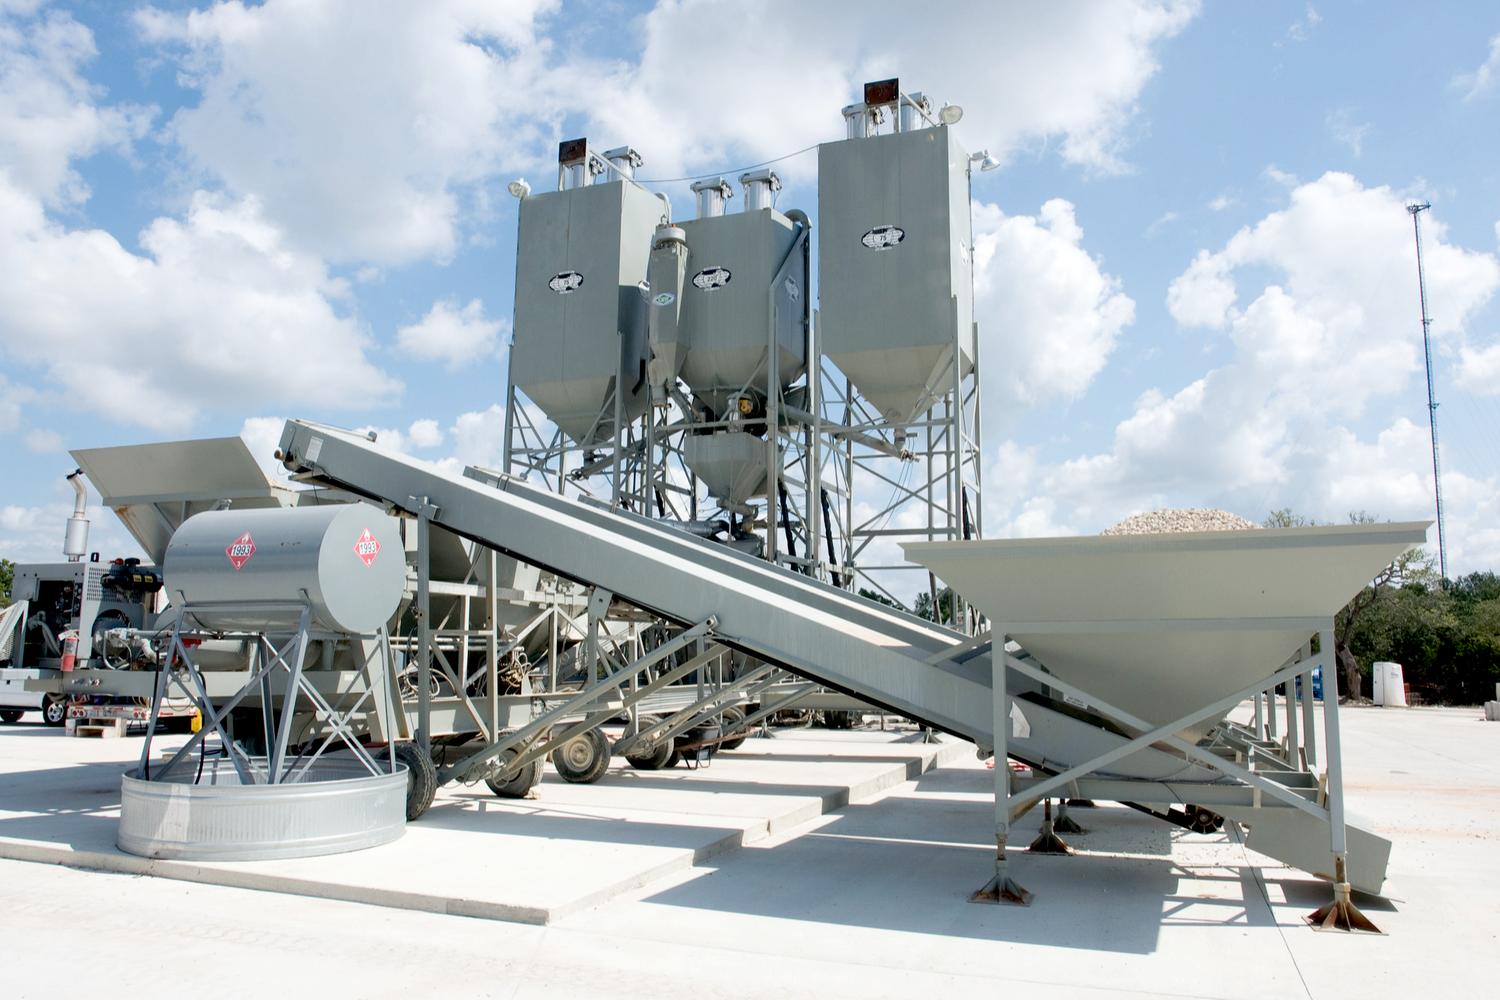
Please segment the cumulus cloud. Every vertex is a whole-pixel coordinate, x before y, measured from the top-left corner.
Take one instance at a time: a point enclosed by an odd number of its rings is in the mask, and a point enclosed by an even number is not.
[[[1500,342],[1483,348],[1476,348],[1466,345],[1460,348],[1459,354],[1460,360],[1455,377],[1457,384],[1476,395],[1491,395],[1500,394]]]
[[[115,386],[147,404],[120,409],[103,393],[82,394],[79,402],[111,417],[159,430],[182,430],[206,413],[315,398],[332,407],[368,406],[389,401],[402,385],[366,360],[367,335],[356,320],[338,315],[332,304],[347,292],[318,259],[287,249],[281,231],[264,219],[254,199],[237,201],[198,192],[184,220],[158,218],[139,236],[146,255],[131,254],[103,230],[70,230],[45,217],[41,203],[0,178],[0,273],[0,342],[12,358],[41,369],[56,386]],[[121,350],[120,345],[150,345],[150,350]]]
[[[235,0],[180,14],[147,7],[135,16],[143,35],[177,57],[186,84],[201,93],[199,104],[174,114],[169,130],[204,179],[222,183],[235,196],[256,195],[301,245],[332,259],[395,264],[427,256],[446,258],[457,248],[460,210],[485,195],[476,185],[494,172],[525,162],[554,134],[559,102],[551,93],[548,42],[538,34],[538,18],[556,7],[555,0],[519,0],[503,4],[458,0],[413,4],[391,0],[338,0],[316,4],[277,0],[250,7]]]
[[[157,109],[128,104],[102,108],[95,102],[106,94],[103,88],[87,82],[81,71],[97,54],[92,33],[65,11],[37,11],[34,5],[11,6],[0,24],[0,164],[14,186],[56,208],[86,201],[89,191],[71,163],[105,148],[128,154],[133,141],[145,134]]]
[[[1390,188],[1365,188],[1347,174],[1331,173],[1291,191],[1287,207],[1236,233],[1221,250],[1200,252],[1168,290],[1168,308],[1183,326],[1222,331],[1234,348],[1233,361],[1174,391],[1148,389],[1118,426],[1109,450],[1050,465],[1008,457],[1019,479],[990,498],[999,534],[1017,534],[1030,527],[1096,531],[1137,510],[1169,505],[1222,505],[1257,520],[1270,508],[1289,504],[1320,519],[1340,520],[1351,509],[1367,509],[1394,518],[1424,516],[1431,502],[1431,469],[1425,428],[1400,415],[1382,419],[1377,406],[1395,406],[1423,369],[1410,215]],[[1430,294],[1446,304],[1432,328],[1436,341],[1456,347],[1478,378],[1490,355],[1462,344],[1466,322],[1500,289],[1500,264],[1493,256],[1449,244],[1444,225],[1427,221],[1424,260]],[[1460,486],[1451,507],[1454,525],[1481,526],[1480,511],[1495,508],[1500,483],[1474,480],[1456,468],[1449,473]],[[1480,549],[1477,534],[1449,534],[1453,555],[1479,563],[1500,558],[1500,546]],[[1243,305],[1236,279],[1268,273],[1276,277]],[[1362,421],[1377,424],[1373,440],[1354,430]]]
[[[355,433],[365,435],[374,434],[376,445],[395,451],[408,454],[417,450],[435,447],[443,443],[445,436],[435,419],[418,419],[412,423],[406,431],[395,428],[383,428],[372,425],[368,425],[355,429]]]
[[[987,4],[965,10],[963,30],[955,32],[948,17],[913,16],[911,5],[890,0],[871,0],[853,17],[841,7],[773,0],[757,9],[756,30],[735,33],[733,45],[725,45],[725,25],[739,22],[744,13],[729,0],[663,0],[644,20],[645,45],[638,64],[621,66],[598,92],[593,111],[595,127],[630,140],[644,150],[667,149],[667,168],[737,158],[759,160],[841,134],[837,110],[856,99],[862,82],[899,75],[907,92],[921,91],[938,100],[968,105],[961,131],[1002,157],[1036,141],[1057,138],[1064,160],[1104,172],[1124,169],[1120,155],[1140,90],[1157,69],[1156,47],[1182,29],[1200,9],[1196,0],[1094,0],[1070,6]],[[1005,57],[996,58],[994,39],[1005,38]]]
[[[1074,205],[1060,198],[1046,202],[1036,216],[1007,216],[995,205],[977,204],[974,209],[975,314],[979,323],[983,357],[1005,361],[981,365],[988,411],[996,421],[1011,409],[1079,398],[1105,364],[1123,328],[1134,320],[1135,303],[1121,291],[1120,281],[1104,272],[1100,262],[1082,249],[1083,231],[1076,221]]]
[[[1463,100],[1472,100],[1493,90],[1500,79],[1500,33],[1490,39],[1488,59],[1472,72],[1455,76],[1451,82],[1452,86],[1464,91]]]
[[[499,332],[507,325],[502,321],[485,320],[482,302],[476,298],[460,309],[454,300],[438,300],[418,323],[402,327],[398,331],[397,347],[403,352],[420,360],[444,362],[449,371],[493,357],[500,353]]]

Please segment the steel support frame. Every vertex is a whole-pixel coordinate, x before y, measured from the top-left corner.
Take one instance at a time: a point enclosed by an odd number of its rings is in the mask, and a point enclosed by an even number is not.
[[[174,625],[165,663],[158,672],[147,731],[137,773],[145,780],[163,781],[213,733],[217,736],[243,784],[276,784],[300,781],[336,738],[374,775],[382,771],[355,734],[350,720],[378,690],[383,695],[385,717],[380,724],[389,730],[396,713],[390,682],[393,673],[390,645],[383,625],[373,636],[338,636],[353,641],[374,639],[375,650],[364,657],[360,670],[365,679],[365,689],[348,709],[334,706],[305,676],[303,667],[310,638],[310,607],[305,603],[260,603],[237,605],[213,605],[213,611],[276,614],[290,611],[299,614],[299,627],[279,647],[271,641],[271,632],[244,633],[255,641],[255,663],[238,691],[216,708],[186,640],[203,635],[221,639],[223,633],[183,628],[198,608],[185,604]],[[151,744],[165,694],[172,679],[189,694],[205,723],[183,748],[152,775],[150,767]],[[266,719],[267,755],[264,769],[235,743],[224,724],[232,711],[257,687],[261,696]],[[299,757],[288,766],[286,757],[299,695],[312,703],[314,721],[321,721],[328,731],[310,758]],[[274,708],[270,682],[278,668],[287,670],[287,678],[281,692],[280,718],[273,724]],[[380,667],[372,670],[371,659],[380,658]],[[393,756],[386,773],[395,771]],[[335,637],[330,634],[317,636],[327,641]]]
[[[1257,806],[1266,795],[1286,807],[1297,808],[1329,823],[1331,849],[1336,861],[1335,903],[1330,906],[1352,909],[1346,880],[1347,842],[1337,696],[1324,699],[1324,740],[1327,790],[1323,801],[1316,802],[1254,770],[1254,756],[1244,766],[1214,753],[1214,746],[1193,745],[1176,734],[1183,728],[1205,718],[1228,711],[1248,697],[1259,700],[1284,684],[1289,692],[1286,716],[1289,730],[1296,723],[1294,682],[1303,680],[1305,740],[1300,751],[1293,741],[1282,746],[1282,773],[1298,770],[1303,760],[1315,760],[1315,716],[1311,709],[1313,669],[1318,667],[1326,681],[1335,662],[1332,619],[1255,619],[1263,629],[1312,627],[1319,640],[1319,652],[1295,659],[1266,678],[1164,725],[1154,725],[1085,691],[1004,650],[1010,632],[1214,630],[1245,627],[1246,621],[1171,620],[1115,622],[1030,623],[994,626],[992,651],[997,860],[995,877],[970,899],[976,902],[1029,903],[1031,896],[1010,880],[1005,848],[1010,823],[1049,793],[1066,789],[1082,777],[1152,744],[1162,744],[1256,791]],[[1012,670],[1139,732],[1139,736],[1099,756],[1024,787],[1024,799],[1015,796],[1005,747],[1015,705],[1007,694],[1007,674]],[[1327,920],[1326,907],[1313,916]],[[1142,786],[1160,786],[1160,782],[1141,782]]]

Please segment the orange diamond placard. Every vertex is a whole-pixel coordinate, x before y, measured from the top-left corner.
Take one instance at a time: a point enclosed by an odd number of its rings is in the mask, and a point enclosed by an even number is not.
[[[230,561],[236,570],[240,570],[245,563],[256,552],[256,547],[248,530],[229,546],[225,551]]]
[[[367,567],[371,567],[381,547],[378,541],[366,526],[354,547],[355,553],[364,563]]]

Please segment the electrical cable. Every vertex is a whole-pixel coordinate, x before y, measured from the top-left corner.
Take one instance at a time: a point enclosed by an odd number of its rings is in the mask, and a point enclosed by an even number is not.
[[[640,184],[663,184],[714,178],[720,176],[751,170],[781,162],[801,155],[817,148],[822,143],[818,143],[780,157],[747,166],[715,171],[704,174],[665,179],[634,178]]]

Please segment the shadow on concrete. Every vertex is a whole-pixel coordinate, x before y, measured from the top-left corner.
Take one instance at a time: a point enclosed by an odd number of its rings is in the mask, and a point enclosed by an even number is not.
[[[1035,819],[1011,829],[1012,875],[1037,897],[1031,908],[973,905],[967,899],[993,872],[993,807],[989,802],[897,796],[848,807],[817,830],[768,848],[740,850],[704,876],[645,897],[652,903],[876,929],[1027,943],[1127,954],[1154,953],[1163,925],[1270,927],[1277,923],[1249,866],[1208,866],[1192,871],[1168,858],[1095,853],[1063,857],[1027,854],[1023,848],[1035,834]],[[1134,840],[1137,828],[1156,822],[1119,806],[1089,811],[1099,833],[1077,838],[1087,850],[1110,850],[1085,841]],[[972,780],[934,771],[931,783],[946,789],[967,787]],[[988,771],[958,773],[988,779]]]
[[[121,797],[120,777],[136,763],[82,763],[68,767],[0,773],[0,813],[17,815],[0,815],[0,837],[69,845],[75,850],[112,849],[116,838]]]

